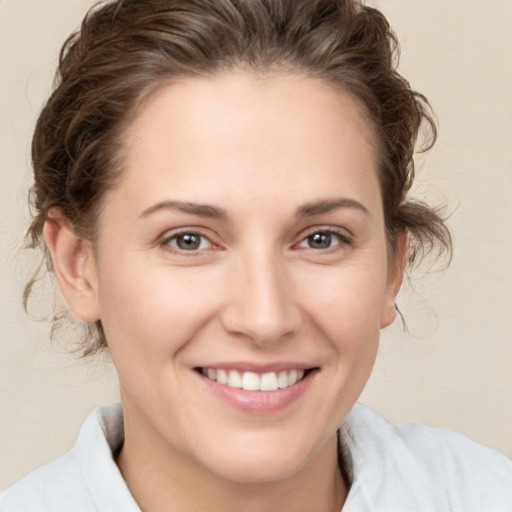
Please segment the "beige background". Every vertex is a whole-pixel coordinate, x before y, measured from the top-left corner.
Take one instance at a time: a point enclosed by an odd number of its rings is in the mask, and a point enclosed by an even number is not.
[[[440,120],[440,138],[433,152],[419,162],[420,176],[416,194],[438,202],[448,202],[453,213],[450,224],[455,234],[455,256],[448,272],[426,275],[417,272],[413,291],[404,291],[399,301],[412,333],[405,335],[397,324],[384,333],[377,367],[362,400],[396,423],[414,421],[450,428],[512,456],[512,231],[512,107],[510,96],[512,89],[512,0],[373,0],[388,16],[402,43],[402,70],[415,87],[429,96]],[[0,0],[0,342],[0,489],[70,448],[84,418],[95,405],[117,399],[115,379],[110,363],[100,359],[86,364],[66,354],[66,347],[48,342],[48,324],[31,321],[22,310],[21,296],[24,283],[34,264],[20,248],[28,220],[26,194],[30,179],[29,139],[35,118],[50,87],[58,51],[66,35],[75,28],[92,0]]]

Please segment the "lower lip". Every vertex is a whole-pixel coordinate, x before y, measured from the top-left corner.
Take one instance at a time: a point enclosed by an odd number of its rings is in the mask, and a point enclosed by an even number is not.
[[[311,370],[299,381],[293,385],[286,388],[273,391],[249,391],[237,388],[233,388],[229,386],[210,379],[196,372],[199,378],[203,381],[207,388],[222,400],[233,407],[246,412],[254,412],[259,413],[272,412],[284,409],[297,400],[307,390],[318,370]]]

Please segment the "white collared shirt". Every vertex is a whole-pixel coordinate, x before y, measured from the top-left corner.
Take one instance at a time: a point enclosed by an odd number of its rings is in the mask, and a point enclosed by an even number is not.
[[[394,427],[373,411],[357,403],[339,430],[340,450],[345,470],[351,481],[351,488],[342,512],[512,512],[512,462],[499,452],[483,447],[456,433],[414,424]],[[141,512],[129,491],[115,462],[113,456],[123,441],[123,419],[120,404],[98,407],[85,421],[74,448],[62,457],[36,470],[0,494],[0,512]]]

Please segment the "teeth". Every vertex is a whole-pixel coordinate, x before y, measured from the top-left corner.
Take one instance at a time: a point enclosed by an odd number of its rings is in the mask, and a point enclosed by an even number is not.
[[[249,372],[244,372],[242,375],[242,388],[245,390],[252,391],[259,390],[260,383],[260,379],[257,373]]]
[[[226,383],[229,387],[236,388],[242,388],[242,378],[239,372],[235,370],[230,370],[228,374],[228,378]],[[217,379],[213,379],[211,380],[215,380]]]
[[[216,380],[221,384],[227,384],[228,380],[228,375],[226,371],[221,369],[218,369],[216,373]]]
[[[278,389],[278,378],[275,372],[270,372],[262,375],[260,379],[260,385],[259,389],[262,391],[273,391]]]
[[[280,373],[279,371],[278,382],[278,387],[281,388],[285,388],[289,386],[289,382],[288,373],[285,371],[281,371]]]
[[[201,373],[208,378],[229,386],[229,387],[251,391],[274,391],[278,389],[283,389],[293,385],[304,377],[304,370],[294,370],[275,372],[269,372],[262,374],[258,374],[254,372],[240,372],[236,370],[226,370],[220,369],[202,368]]]

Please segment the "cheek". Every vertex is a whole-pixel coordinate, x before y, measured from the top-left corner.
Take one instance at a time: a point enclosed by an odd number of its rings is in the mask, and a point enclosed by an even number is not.
[[[330,339],[342,344],[346,350],[358,349],[368,341],[377,336],[380,330],[381,315],[386,302],[386,280],[382,273],[376,272],[374,267],[361,266],[357,267],[347,267],[327,271],[324,276],[319,272],[315,277],[314,286],[308,286],[304,293],[307,298],[307,308],[311,315]]]
[[[213,302],[211,298],[211,287],[204,286],[200,276],[194,276],[186,272],[173,272],[168,268],[152,268],[147,263],[140,265],[132,261],[116,261],[115,267],[105,265],[99,284],[100,314],[106,337],[112,352],[122,346],[123,351],[132,351],[145,352],[145,357],[169,355],[177,351],[190,339],[201,324],[207,321]]]

